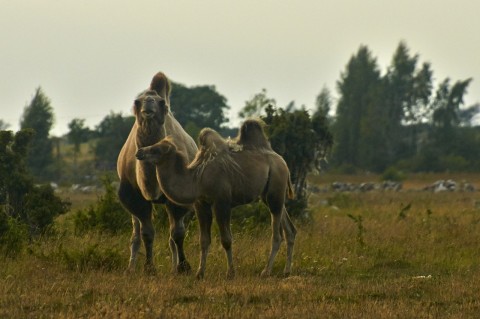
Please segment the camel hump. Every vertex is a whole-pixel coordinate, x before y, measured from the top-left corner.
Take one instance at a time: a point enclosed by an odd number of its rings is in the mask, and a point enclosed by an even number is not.
[[[228,149],[228,145],[224,138],[216,131],[210,128],[205,128],[200,131],[198,138],[198,141],[200,148],[205,149],[213,150],[217,152],[220,151]]]
[[[166,75],[162,72],[159,72],[153,76],[150,86],[150,90],[156,91],[158,95],[162,97],[166,100],[169,101],[169,97],[171,92],[171,85],[169,80]]]
[[[271,146],[265,133],[264,128],[266,124],[262,120],[258,119],[248,119],[244,121],[239,131],[237,138],[237,143],[247,148],[262,149],[266,149],[271,150]]]

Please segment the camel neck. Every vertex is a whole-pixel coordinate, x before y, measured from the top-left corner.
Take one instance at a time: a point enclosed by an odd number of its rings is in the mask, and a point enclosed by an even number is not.
[[[194,178],[193,171],[188,169],[185,163],[185,159],[178,153],[167,161],[157,166],[157,174],[162,190],[170,200],[178,204],[189,205],[193,204],[197,197],[197,187]]]

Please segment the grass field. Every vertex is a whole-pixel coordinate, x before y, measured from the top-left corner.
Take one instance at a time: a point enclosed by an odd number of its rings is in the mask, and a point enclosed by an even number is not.
[[[116,236],[92,233],[76,237],[66,225],[64,216],[57,235],[33,243],[26,252],[16,259],[0,260],[0,318],[297,318],[479,318],[480,311],[480,192],[429,193],[414,190],[441,178],[466,179],[478,188],[479,176],[456,176],[422,175],[410,177],[404,184],[407,188],[402,192],[340,193],[322,193],[310,196],[311,221],[297,223],[298,233],[292,275],[285,279],[281,275],[285,259],[284,247],[277,258],[273,277],[262,280],[259,275],[266,262],[270,241],[269,226],[245,227],[234,226],[234,257],[237,272],[235,280],[224,280],[226,265],[223,250],[216,235],[208,260],[206,278],[199,282],[192,275],[171,275],[166,229],[157,229],[155,261],[159,271],[156,276],[144,275],[140,264],[136,273],[128,275],[123,272],[128,259],[129,233]],[[186,242],[186,254],[194,269],[197,265],[199,254],[196,224],[189,227]],[[311,177],[315,183],[328,183],[334,180],[358,182],[365,181],[365,177],[325,176]]]

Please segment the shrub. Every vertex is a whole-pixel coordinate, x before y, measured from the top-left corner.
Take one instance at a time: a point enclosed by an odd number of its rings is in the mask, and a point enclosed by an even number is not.
[[[113,234],[125,231],[130,229],[130,214],[128,214],[118,200],[116,191],[109,176],[105,175],[102,179],[102,183],[105,191],[103,195],[99,196],[96,203],[83,210],[78,210],[73,217],[75,233],[80,234],[90,230],[106,231]]]
[[[67,212],[70,207],[71,203],[63,200],[56,196],[53,189],[50,185],[41,185],[32,188],[24,197],[25,202],[24,207],[26,214],[25,218],[30,228],[30,233],[36,235],[47,233],[52,227],[54,223],[54,218]]]
[[[391,181],[400,182],[404,180],[405,180],[405,174],[401,171],[396,168],[397,167],[390,166],[384,171],[381,177],[382,181]]]
[[[99,248],[98,244],[93,244],[81,249],[72,249],[68,250],[60,246],[56,252],[57,256],[67,269],[74,271],[79,271],[81,272],[89,270],[101,270],[110,271],[122,268],[123,266],[124,258],[118,250],[110,248],[103,249]]]
[[[2,210],[0,213],[0,254],[4,257],[14,257],[18,255],[23,249],[28,240],[28,233],[26,225],[20,222],[14,218],[9,216]]]

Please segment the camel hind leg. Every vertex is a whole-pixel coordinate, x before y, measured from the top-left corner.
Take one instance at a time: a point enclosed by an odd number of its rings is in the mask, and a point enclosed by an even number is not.
[[[267,195],[264,201],[270,210],[271,215],[271,219],[272,237],[270,254],[268,260],[267,264],[261,274],[262,277],[266,277],[271,275],[272,270],[275,258],[279,250],[281,244],[282,238],[282,234],[281,232],[282,222],[283,200],[278,199],[275,195]]]
[[[184,246],[185,232],[184,218],[189,209],[174,204],[169,201],[166,204],[166,209],[168,214],[170,227],[170,234],[169,243],[172,255],[172,263],[173,271],[179,273],[188,273],[191,269],[190,265],[186,259],[183,244]]]
[[[289,276],[291,272],[293,254],[295,239],[297,232],[296,228],[291,220],[289,215],[285,207],[283,207],[282,219],[281,222],[283,231],[286,239],[287,249],[287,258],[284,270],[284,275]]]
[[[213,206],[213,210],[215,214],[216,221],[218,225],[221,239],[221,242],[226,254],[227,262],[227,271],[226,275],[227,279],[233,279],[235,276],[233,261],[232,244],[232,235],[230,227],[231,211],[231,207],[229,201],[216,201]]]
[[[201,253],[199,265],[196,275],[196,279],[203,279],[205,274],[207,258],[211,241],[211,234],[212,216],[211,205],[201,202],[197,202],[195,205],[195,211],[199,222],[200,230],[200,239]]]

